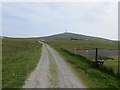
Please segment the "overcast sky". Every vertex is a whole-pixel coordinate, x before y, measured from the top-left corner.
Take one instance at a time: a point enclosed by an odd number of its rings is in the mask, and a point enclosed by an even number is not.
[[[15,3],[3,3],[2,6],[2,14],[3,34],[4,36],[23,37],[45,36],[54,34],[58,33],[62,33],[66,31],[66,27],[68,31],[68,32],[72,32],[76,33],[81,34],[92,36],[107,38],[109,39],[116,40],[118,39],[118,9],[117,2],[77,2],[73,3],[67,2],[60,2],[52,3],[54,2],[47,3],[49,2],[44,3],[40,2],[32,3],[24,3],[26,2],[17,3],[13,2]]]

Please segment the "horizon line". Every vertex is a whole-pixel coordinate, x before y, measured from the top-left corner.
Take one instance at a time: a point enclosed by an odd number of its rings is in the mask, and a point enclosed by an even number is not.
[[[119,39],[114,39],[106,38],[98,36],[95,36],[82,34],[71,32],[64,32],[60,33],[57,33],[48,35],[38,36],[26,36],[28,37],[22,36],[11,36],[5,35],[1,35],[0,38],[41,38],[50,36],[59,34],[68,33],[76,34],[81,35],[88,36],[96,38],[100,38],[105,39],[116,41],[120,41]]]

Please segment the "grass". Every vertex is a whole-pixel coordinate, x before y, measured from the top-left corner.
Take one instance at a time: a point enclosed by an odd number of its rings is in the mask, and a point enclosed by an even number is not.
[[[112,68],[116,74],[118,71],[118,60],[107,60],[104,62],[104,66],[106,66],[108,68]]]
[[[50,74],[51,78],[50,76],[50,81],[51,83],[50,88],[56,88],[57,80],[57,66],[55,61],[52,55],[48,49],[46,50],[48,50],[48,54],[50,61],[50,67],[49,65],[50,69],[49,67]]]
[[[41,46],[36,40],[28,39],[3,39],[2,44],[2,50],[3,48],[2,53],[2,88],[21,88],[24,84],[24,82],[28,77],[31,72],[36,66],[39,60],[40,56]]]
[[[66,50],[71,50],[73,52],[75,48],[79,49],[80,50],[92,50],[98,48],[99,49],[103,49],[104,50],[105,49],[110,50],[108,49],[113,50],[118,50],[118,44],[114,42],[108,41],[109,42],[94,40],[79,40],[81,41],[77,40],[47,40],[46,38],[46,42],[52,44],[53,45],[57,45],[58,46],[59,44],[59,47],[64,48],[68,49]]]

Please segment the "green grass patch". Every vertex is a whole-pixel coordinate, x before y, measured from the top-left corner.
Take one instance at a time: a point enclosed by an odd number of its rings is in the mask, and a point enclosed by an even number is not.
[[[42,46],[37,40],[27,39],[3,39],[2,44],[2,88],[21,88],[24,84],[24,82],[28,77],[31,72],[36,66],[40,58],[41,46]]]
[[[113,69],[115,73],[118,73],[118,60],[106,60],[104,63],[104,67],[105,65],[108,69],[109,68]]]
[[[57,72],[58,74],[57,70],[57,66],[55,61],[52,55],[48,49],[47,48],[50,61],[50,65],[49,68],[50,74],[51,78],[50,76],[50,81],[51,83],[50,88],[56,88],[57,82]]]

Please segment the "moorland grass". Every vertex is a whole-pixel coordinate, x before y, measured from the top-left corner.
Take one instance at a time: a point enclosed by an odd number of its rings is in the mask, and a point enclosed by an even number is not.
[[[2,42],[2,88],[21,88],[24,83],[24,82],[27,78],[31,72],[36,66],[39,60],[40,56],[41,47],[42,45],[35,40],[29,39],[3,39]]]
[[[59,44],[59,47],[68,49],[69,50],[73,52],[74,50],[74,48],[76,48],[80,50],[93,50],[97,48],[99,49],[108,50],[118,50],[118,44],[114,42],[109,41],[109,42],[94,40],[57,40],[53,39],[53,40],[46,39],[46,42],[52,44],[53,45],[57,45],[58,46]]]

